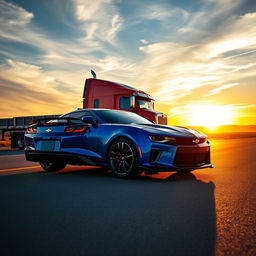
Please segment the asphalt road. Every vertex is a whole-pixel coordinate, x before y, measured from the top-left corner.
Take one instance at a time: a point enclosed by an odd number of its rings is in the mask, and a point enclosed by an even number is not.
[[[215,165],[214,169],[198,170],[190,174],[164,173],[127,180],[118,179],[100,169],[84,167],[73,167],[69,166],[59,173],[45,173],[39,168],[37,163],[26,162],[23,155],[0,150],[0,255],[48,255],[114,255],[122,256],[191,255],[201,256],[218,255],[251,256],[256,255],[256,137],[247,139],[221,140],[212,141],[212,161]]]

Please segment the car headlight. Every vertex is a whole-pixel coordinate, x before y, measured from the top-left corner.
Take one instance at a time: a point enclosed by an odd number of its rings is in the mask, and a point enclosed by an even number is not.
[[[176,140],[174,137],[168,136],[162,136],[154,135],[150,135],[149,137],[151,141],[159,143],[170,144]]]

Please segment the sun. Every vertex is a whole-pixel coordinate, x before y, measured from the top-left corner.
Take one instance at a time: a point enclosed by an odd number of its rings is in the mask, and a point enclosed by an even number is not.
[[[220,125],[224,125],[231,124],[233,119],[234,114],[233,113],[233,109],[229,107],[231,106],[209,105],[204,105],[198,104],[200,105],[189,105],[188,108],[187,117],[190,124],[190,125],[195,126],[204,126],[210,128],[214,128]]]

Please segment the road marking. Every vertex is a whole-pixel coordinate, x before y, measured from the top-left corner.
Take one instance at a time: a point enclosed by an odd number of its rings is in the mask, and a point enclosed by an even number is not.
[[[9,154],[3,155],[5,154],[2,155],[1,153],[0,157],[16,157],[21,156],[19,157],[24,157],[24,154]]]
[[[24,167],[16,168],[8,169],[4,169],[0,170],[0,172],[11,171],[18,170],[27,169],[31,169],[41,167],[39,166],[30,166],[28,167]]]

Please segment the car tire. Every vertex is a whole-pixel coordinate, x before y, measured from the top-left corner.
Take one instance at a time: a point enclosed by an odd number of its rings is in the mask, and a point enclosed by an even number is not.
[[[133,143],[129,141],[130,140],[124,138],[120,138],[120,139],[115,140],[110,147],[108,153],[108,160],[109,166],[115,176],[122,178],[134,177],[139,172],[137,171],[138,165],[138,154],[136,148]]]
[[[49,172],[57,171],[61,170],[65,168],[66,164],[61,162],[55,162],[47,161],[44,161],[40,162],[41,167],[46,171]]]

